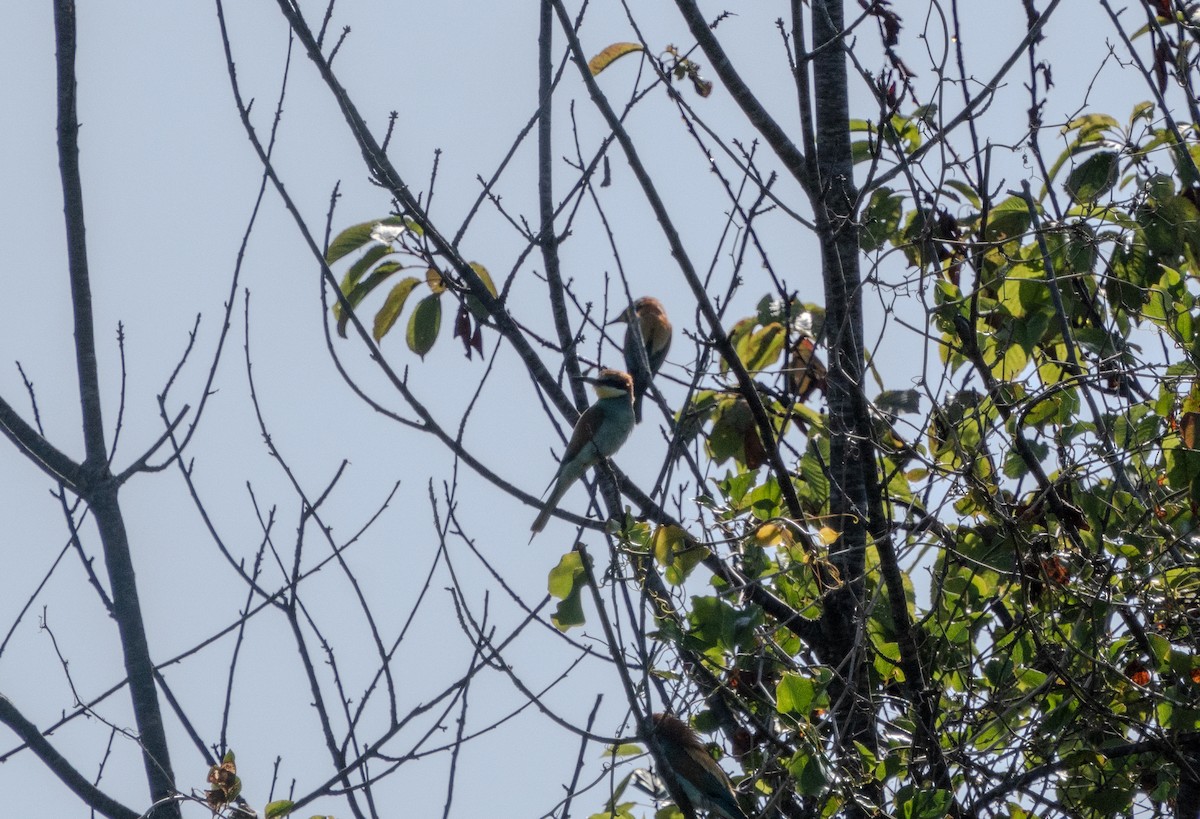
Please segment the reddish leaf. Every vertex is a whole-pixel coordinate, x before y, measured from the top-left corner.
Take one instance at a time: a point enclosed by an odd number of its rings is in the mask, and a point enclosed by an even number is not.
[[[453,337],[462,339],[465,347],[467,357],[470,358],[470,340],[472,329],[469,311],[464,304],[460,304],[455,319],[454,326]]]

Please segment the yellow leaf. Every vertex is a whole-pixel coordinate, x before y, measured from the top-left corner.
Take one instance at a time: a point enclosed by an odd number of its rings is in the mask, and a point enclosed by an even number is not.
[[[590,73],[595,77],[617,59],[630,53],[643,51],[642,45],[635,43],[623,42],[610,45],[590,59],[588,65]]]
[[[678,553],[684,551],[687,547],[687,534],[682,528],[674,525],[660,526],[653,535],[653,550],[657,561],[664,566],[669,565],[675,558]]]
[[[442,275],[436,268],[431,267],[426,270],[426,282],[433,294],[439,294],[446,290]]]
[[[704,546],[696,542],[678,525],[659,526],[651,537],[651,547],[656,561],[666,569],[665,574],[667,582],[673,585],[681,584],[694,567],[710,553]]]
[[[774,523],[766,523],[758,528],[754,535],[756,544],[762,547],[785,545],[791,545],[793,541],[791,532],[787,527]]]
[[[822,527],[819,531],[818,535],[823,544],[827,546],[831,545],[839,539],[841,533],[829,527]]]

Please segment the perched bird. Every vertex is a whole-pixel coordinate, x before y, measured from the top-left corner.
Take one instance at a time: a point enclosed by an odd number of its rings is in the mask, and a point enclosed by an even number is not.
[[[672,328],[662,304],[653,297],[641,297],[612,322],[627,322],[628,326],[623,343],[623,351],[627,370],[634,378],[634,408],[636,422],[642,421],[642,400],[653,379],[663,364],[672,340]],[[643,359],[639,346],[645,351]]]
[[[551,483],[553,487],[542,510],[530,528],[534,534],[540,532],[563,496],[574,482],[579,479],[588,468],[613,455],[627,439],[634,426],[633,393],[633,380],[629,374],[617,370],[603,369],[598,377],[581,379],[594,385],[598,398],[581,416],[574,429],[557,472]]]
[[[804,403],[814,390],[826,391],[828,371],[826,365],[817,354],[815,344],[811,336],[801,333],[797,337],[787,357],[786,370],[789,376],[789,386],[798,403]]]
[[[662,761],[671,771],[659,773],[671,776],[677,788],[671,790],[682,792],[694,809],[700,809],[723,819],[749,819],[736,800],[731,782],[724,771],[708,753],[696,733],[681,720],[668,714],[658,713],[651,717],[649,740],[657,746]]]

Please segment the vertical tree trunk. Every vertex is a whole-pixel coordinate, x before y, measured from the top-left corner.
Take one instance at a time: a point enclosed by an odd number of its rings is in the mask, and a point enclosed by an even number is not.
[[[74,0],[55,0],[58,109],[58,144],[66,229],[68,263],[75,328],[75,345],[86,456],[80,474],[78,490],[88,503],[100,534],[111,587],[113,614],[118,627],[128,682],[151,798],[156,802],[175,794],[174,780],[125,525],[118,500],[118,486],[109,470],[98,375],[79,159],[75,61],[77,38]],[[171,801],[153,812],[153,817],[180,817],[179,805]]]
[[[813,202],[818,235],[821,245],[829,356],[828,398],[831,439],[831,515],[840,536],[831,548],[831,557],[845,582],[828,597],[821,622],[829,655],[822,659],[836,669],[841,685],[833,692],[842,745],[842,763],[852,765],[858,756],[852,743],[857,741],[874,750],[877,744],[868,682],[863,577],[868,521],[865,471],[874,469],[869,429],[860,417],[864,351],[858,229],[852,218],[857,194],[854,183],[850,140],[846,56],[841,45],[828,45],[842,37],[844,25],[841,0],[812,0],[813,80],[817,155]]]

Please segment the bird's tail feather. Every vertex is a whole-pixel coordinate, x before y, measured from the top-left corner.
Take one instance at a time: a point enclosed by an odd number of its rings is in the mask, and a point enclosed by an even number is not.
[[[531,526],[532,533],[536,534],[543,529],[557,507],[559,502],[573,483],[578,479],[583,472],[583,468],[575,469],[573,463],[560,467],[560,473],[552,491],[545,501],[541,511]]]

